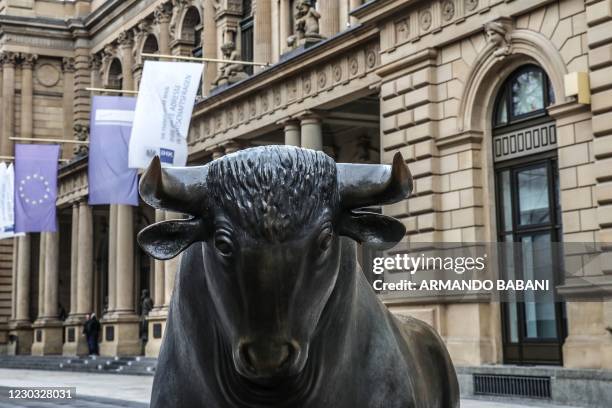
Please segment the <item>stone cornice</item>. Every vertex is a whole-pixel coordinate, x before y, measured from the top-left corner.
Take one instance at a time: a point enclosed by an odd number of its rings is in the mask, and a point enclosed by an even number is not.
[[[419,2],[421,0],[373,0],[375,1],[364,2],[364,4],[351,11],[350,15],[359,19],[362,24],[380,20],[394,15],[399,11],[404,8],[410,7]]]
[[[204,99],[194,107],[194,116],[216,105],[227,103],[230,99],[254,92],[269,87],[271,83],[278,80],[278,74],[282,72],[283,77],[288,77],[296,74],[303,70],[305,66],[313,67],[335,57],[339,53],[371,40],[378,35],[378,29],[358,26],[352,29],[347,30],[316,45],[288,60],[279,62],[220,92]],[[347,40],[352,41],[351,45],[347,45]]]

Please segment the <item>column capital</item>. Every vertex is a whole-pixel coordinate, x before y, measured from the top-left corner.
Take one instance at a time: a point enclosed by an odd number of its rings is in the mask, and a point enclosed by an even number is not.
[[[15,52],[7,51],[5,51],[0,54],[0,63],[4,66],[15,66],[17,62],[19,54]]]
[[[284,128],[291,127],[299,127],[300,125],[300,119],[296,118],[289,117],[275,122],[279,125],[283,126]]]
[[[89,138],[89,127],[85,125],[76,123],[73,127],[73,131],[74,139],[78,141],[87,141]],[[88,145],[82,144],[78,144],[74,146],[73,152],[75,157],[85,156],[88,152]]]
[[[32,69],[35,63],[38,58],[38,54],[22,53],[20,55],[22,68],[28,69]]]
[[[92,70],[98,70],[101,68],[102,62],[102,57],[98,54],[94,54],[89,56],[88,63],[88,67]]]
[[[62,65],[63,71],[68,73],[75,72],[75,59],[71,57],[64,57],[62,60]]]
[[[303,123],[305,121],[315,121],[319,122],[323,119],[324,115],[322,112],[318,111],[308,110],[306,110],[294,116],[294,118],[299,120]]]
[[[117,40],[120,48],[123,49],[127,48],[131,50],[134,44],[134,42],[133,33],[129,30],[127,30],[120,33]]]
[[[157,6],[154,11],[154,22],[157,24],[167,24],[171,21],[172,15],[172,6],[168,1]]]

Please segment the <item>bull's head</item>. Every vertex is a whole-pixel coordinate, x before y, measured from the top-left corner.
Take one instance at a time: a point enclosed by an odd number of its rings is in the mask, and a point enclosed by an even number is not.
[[[270,146],[243,150],[199,167],[161,169],[159,158],[155,158],[140,182],[141,197],[154,208],[190,214],[191,218],[157,223],[140,232],[138,240],[142,248],[153,257],[162,260],[174,257],[193,243],[202,241],[207,284],[225,336],[232,346],[234,366],[240,374],[252,380],[266,381],[274,378],[295,375],[303,369],[307,360],[309,346],[323,310],[333,290],[340,268],[340,236],[381,246],[392,246],[404,236],[405,228],[399,221],[376,213],[354,211],[359,208],[398,202],[407,197],[412,189],[412,178],[400,154],[396,154],[392,165],[338,164],[321,152],[290,147]]]

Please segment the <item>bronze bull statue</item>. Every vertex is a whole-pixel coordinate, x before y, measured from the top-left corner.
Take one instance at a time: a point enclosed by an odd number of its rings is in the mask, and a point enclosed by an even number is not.
[[[191,218],[161,222],[145,228],[137,238],[143,250],[161,261],[184,253],[175,283],[164,339],[153,386],[152,408],[203,407],[307,407],[318,408],[401,407],[454,408],[460,406],[456,373],[442,341],[432,328],[414,318],[400,324],[378,299],[356,263],[356,242],[374,244],[385,249],[397,243],[406,234],[403,224],[388,216],[357,210],[369,206],[389,204],[405,199],[412,192],[412,178],[400,154],[396,154],[392,165],[338,164],[322,152],[285,146],[266,146],[239,151],[200,167],[162,168],[156,157],[140,182],[141,197],[154,208],[189,214]]]

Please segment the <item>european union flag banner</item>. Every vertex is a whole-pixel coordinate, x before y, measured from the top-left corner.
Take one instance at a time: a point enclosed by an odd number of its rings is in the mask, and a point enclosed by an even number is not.
[[[128,164],[128,154],[129,144],[137,98],[129,97],[105,96],[94,96],[92,102],[90,126],[89,164],[88,168],[89,180],[89,205],[108,204],[121,204],[138,206],[137,169],[129,169]]]
[[[58,165],[60,146],[56,145],[15,144],[15,180],[14,184],[15,198],[15,232],[56,232],[57,228],[56,215],[57,184]]]

